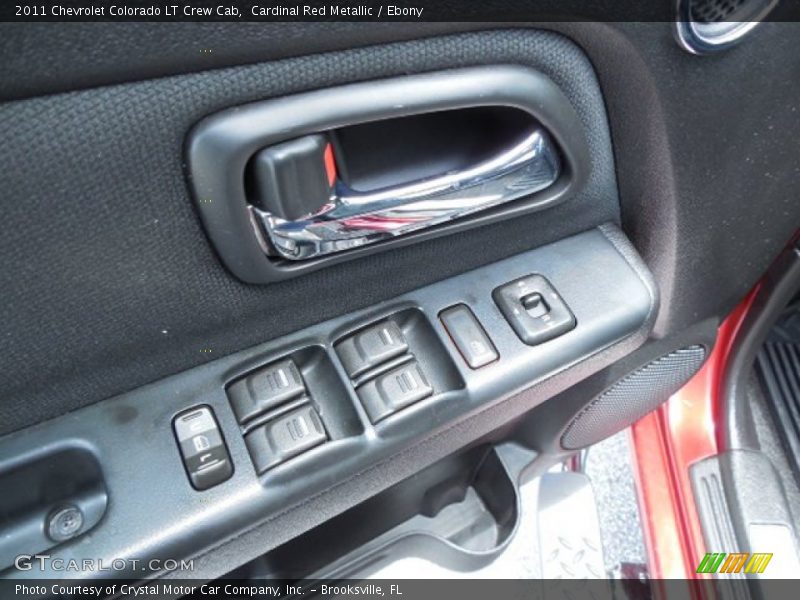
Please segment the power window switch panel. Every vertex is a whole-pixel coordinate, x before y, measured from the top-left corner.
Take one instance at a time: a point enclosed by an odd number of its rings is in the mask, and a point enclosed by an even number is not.
[[[202,406],[183,412],[175,418],[173,425],[182,458],[192,486],[198,490],[208,489],[230,478],[233,472],[233,467],[220,430],[210,407]]]
[[[433,391],[417,361],[412,361],[386,373],[366,383],[358,389],[358,395],[372,422],[376,423],[401,409],[432,395]]]
[[[297,367],[291,359],[286,359],[260,369],[233,383],[228,389],[228,394],[230,402],[239,422],[242,423],[283,403],[305,394],[306,390],[302,377]]]
[[[245,436],[245,442],[258,473],[261,473],[326,441],[328,437],[320,418],[314,407],[310,405],[305,405],[281,416],[256,429]]]
[[[388,360],[404,353],[409,349],[402,332],[395,322],[389,321],[383,321],[360,331],[346,338],[336,345],[336,350],[349,376],[354,378],[368,370]]]
[[[465,305],[461,304],[446,309],[439,314],[440,318],[451,339],[469,367],[475,369],[482,367],[497,360],[499,356],[494,346],[480,323],[469,308]]]
[[[511,282],[495,289],[493,293],[493,298],[503,314],[518,336],[527,345],[537,345],[559,336],[573,329],[576,325],[576,320],[572,312],[552,285],[542,275],[530,275]]]

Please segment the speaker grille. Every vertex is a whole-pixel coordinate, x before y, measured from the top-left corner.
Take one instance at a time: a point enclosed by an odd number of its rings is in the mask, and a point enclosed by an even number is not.
[[[689,4],[692,20],[698,22],[719,22],[733,18],[734,13],[741,9],[747,0],[692,0]]]
[[[697,54],[704,54],[724,50],[741,41],[760,21],[764,20],[779,0],[677,0],[675,32],[679,44],[688,51]]]
[[[698,344],[674,351],[661,357],[621,379],[596,397],[571,421],[561,438],[561,447],[571,450],[591,445],[615,433],[641,418],[667,399],[680,388],[697,372],[704,362],[706,354],[706,349]]]

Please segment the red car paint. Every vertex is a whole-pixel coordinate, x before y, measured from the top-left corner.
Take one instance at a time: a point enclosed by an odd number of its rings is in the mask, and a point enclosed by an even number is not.
[[[703,368],[680,390],[658,409],[634,424],[631,429],[634,455],[635,472],[651,579],[678,578],[703,578],[708,576],[696,574],[696,568],[706,551],[689,476],[689,465],[718,453],[718,434],[715,424],[721,421],[721,389],[724,370],[735,336],[757,293],[757,285],[720,326],[716,344]]]

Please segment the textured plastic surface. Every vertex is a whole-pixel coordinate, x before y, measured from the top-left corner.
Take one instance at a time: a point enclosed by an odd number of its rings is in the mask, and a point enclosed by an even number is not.
[[[124,557],[134,547],[139,558],[158,555],[197,556],[215,547],[212,565],[198,559],[196,572],[216,576],[297,535],[516,418],[569,385],[621,357],[644,340],[656,303],[655,291],[631,248],[612,226],[594,230],[418,290],[362,312],[331,321],[158,382],[39,428],[35,436],[26,431],[0,439],[0,455],[11,455],[67,437],[84,440],[97,448],[108,487],[116,497],[115,508],[92,536],[92,551],[98,556]],[[297,363],[332,440],[257,476],[224,389],[227,384],[249,371],[289,356]],[[389,318],[398,323],[421,365],[439,365],[426,371],[435,394],[372,426],[352,387],[325,394],[332,382],[314,386],[328,376],[343,385],[348,378],[332,347],[332,343],[368,324]],[[497,309],[490,294],[500,284],[534,271],[544,274],[576,314],[577,328],[539,347],[523,345]],[[233,478],[198,495],[186,480],[169,423],[174,415],[199,402],[213,407],[235,466]],[[462,362],[437,316],[444,308],[466,301],[491,336],[501,358],[490,367],[475,372]],[[87,548],[65,545],[58,555],[67,558],[85,554]],[[233,556],[217,550],[228,538],[238,548]],[[31,577],[32,572],[12,572],[9,577]],[[248,532],[255,531],[258,543],[250,546]],[[279,528],[265,536],[261,526]],[[160,494],[141,494],[156,485]],[[594,276],[599,270],[607,275],[600,281]],[[147,451],[129,453],[131,446]]]
[[[792,100],[800,94],[800,79],[780,76],[796,69],[799,23],[764,23],[756,29],[753,40],[720,57],[702,60],[678,49],[672,38],[671,23],[515,23],[517,29],[537,27],[558,31],[575,41],[591,59],[605,94],[610,123],[614,131],[627,232],[644,255],[666,297],[659,330],[662,336],[714,315],[721,319],[753,285],[797,226],[800,209],[792,194],[798,186],[797,155],[791,151],[800,131]],[[259,28],[230,23],[197,24],[79,23],[57,29],[39,22],[5,26],[0,40],[8,45],[7,60],[2,63],[5,98],[17,98],[199,70],[415,38],[432,44],[434,35],[498,27],[493,23],[263,23]],[[517,31],[494,32],[508,62],[526,64],[537,53],[518,45]],[[498,59],[483,48],[467,59],[468,49],[453,54],[478,64]],[[564,56],[556,50],[547,55],[553,66],[561,64]],[[210,54],[196,51],[199,38],[215,50]],[[397,62],[413,70],[417,56]],[[714,261],[696,261],[692,257],[713,255]],[[746,162],[737,158],[756,155],[761,159]],[[745,104],[737,100],[743,95],[756,100]],[[719,177],[707,177],[710,171],[724,173]],[[47,69],[33,69],[30,65],[48,65]],[[760,202],[741,202],[757,196]],[[741,68],[756,63],[760,69]]]
[[[99,460],[90,445],[59,441],[56,445],[29,444],[24,454],[0,453],[0,524],[0,571],[11,568],[18,555],[57,552],[52,548],[81,536],[94,528],[106,512],[108,503],[108,492]],[[61,514],[60,522],[54,522]]]
[[[0,432],[7,432],[59,415],[330,318],[367,307],[425,285],[620,218],[611,146],[602,97],[589,62],[576,46],[560,36],[539,32],[512,31],[434,39],[258,64],[50,96],[0,106],[1,159],[16,166],[0,174],[6,200],[0,254],[9,258],[0,274],[3,297],[5,342],[16,349],[5,358],[0,409]],[[352,82],[482,64],[518,64],[539,70],[556,83],[580,116],[592,156],[588,183],[582,193],[546,211],[382,253],[379,259],[352,261],[272,286],[241,285],[219,262],[200,224],[186,184],[181,151],[188,130],[203,117],[244,103]]]
[[[329,318],[427,283],[593,226],[610,217],[617,193],[567,202],[524,223],[505,223],[494,232],[453,241],[451,264],[436,259],[445,246],[388,253],[381,258],[396,275],[384,290],[370,285],[356,266],[284,290],[291,299],[323,287],[345,299],[346,306],[321,305],[291,313],[287,303],[266,290],[248,292],[231,284],[214,260],[182,189],[180,166],[173,158],[188,127],[203,116],[235,104],[355,80],[460,66],[502,63],[532,65],[558,82],[594,133],[589,136],[593,159],[603,166],[611,158],[600,151],[596,131],[613,127],[626,230],[652,270],[665,297],[658,336],[672,335],[698,321],[725,316],[754,284],[794,230],[799,219],[796,140],[800,132],[793,101],[800,93],[800,78],[781,76],[796,69],[798,23],[763,23],[753,41],[722,57],[702,61],[676,48],[668,23],[539,23],[572,39],[528,29],[536,24],[515,24],[515,29],[435,38],[459,30],[497,28],[494,23],[265,23],[257,27],[230,23],[184,24],[76,23],[64,28],[41,23],[2,24],[4,100],[41,94],[48,97],[3,106],[3,140],[16,169],[8,171],[3,255],[8,257],[7,333],[16,351],[7,358],[0,428],[5,432],[63,413],[201,363],[211,358],[197,351],[197,339],[209,342],[217,357],[260,342],[263,330],[278,336],[322,318]],[[597,86],[588,60],[577,60],[578,46],[589,56],[604,91],[608,117],[591,89]],[[232,65],[304,55],[311,57],[231,69]],[[74,286],[85,279],[87,263],[96,275],[89,286]],[[397,267],[429,264],[424,274]],[[191,307],[202,305],[208,318],[201,322]],[[198,53],[199,38],[215,52]],[[208,69],[208,73],[179,77],[174,74]],[[415,37],[418,41],[363,48]],[[65,329],[54,316],[76,324]],[[103,88],[127,80],[142,83]],[[38,218],[48,213],[58,227]],[[92,88],[74,95],[59,92]],[[601,166],[603,181],[612,172]],[[79,193],[84,202],[70,202]]]

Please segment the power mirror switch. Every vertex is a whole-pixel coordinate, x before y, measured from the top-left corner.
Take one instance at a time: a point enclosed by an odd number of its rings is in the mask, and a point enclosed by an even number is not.
[[[372,422],[376,423],[401,409],[432,395],[433,391],[417,361],[411,361],[368,382],[358,389],[358,395]]]
[[[183,461],[193,487],[198,490],[208,489],[230,478],[233,472],[233,467],[220,430],[210,407],[202,406],[182,413],[175,418],[173,425]]]
[[[441,312],[439,316],[451,339],[469,367],[473,369],[477,369],[497,360],[499,356],[494,346],[482,326],[469,308],[464,304],[451,307]]]
[[[279,417],[256,429],[245,436],[245,441],[257,471],[261,473],[326,441],[328,437],[317,411],[310,405],[305,405]]]
[[[536,292],[535,293],[526,295],[521,298],[521,302],[526,311],[531,317],[540,318],[548,314],[550,309],[540,293]]]
[[[493,298],[503,314],[518,336],[525,344],[532,345],[540,344],[568,332],[576,326],[576,320],[569,308],[557,292],[545,278],[539,275],[530,275],[496,288],[493,292]]]
[[[402,332],[395,322],[389,321],[383,321],[358,332],[346,338],[336,345],[336,350],[349,376],[354,378],[372,368],[388,360],[404,353],[409,349]]]
[[[286,359],[260,369],[233,383],[228,389],[228,395],[233,409],[239,422],[242,423],[283,403],[305,394],[306,390],[302,377],[297,367],[291,359]]]

